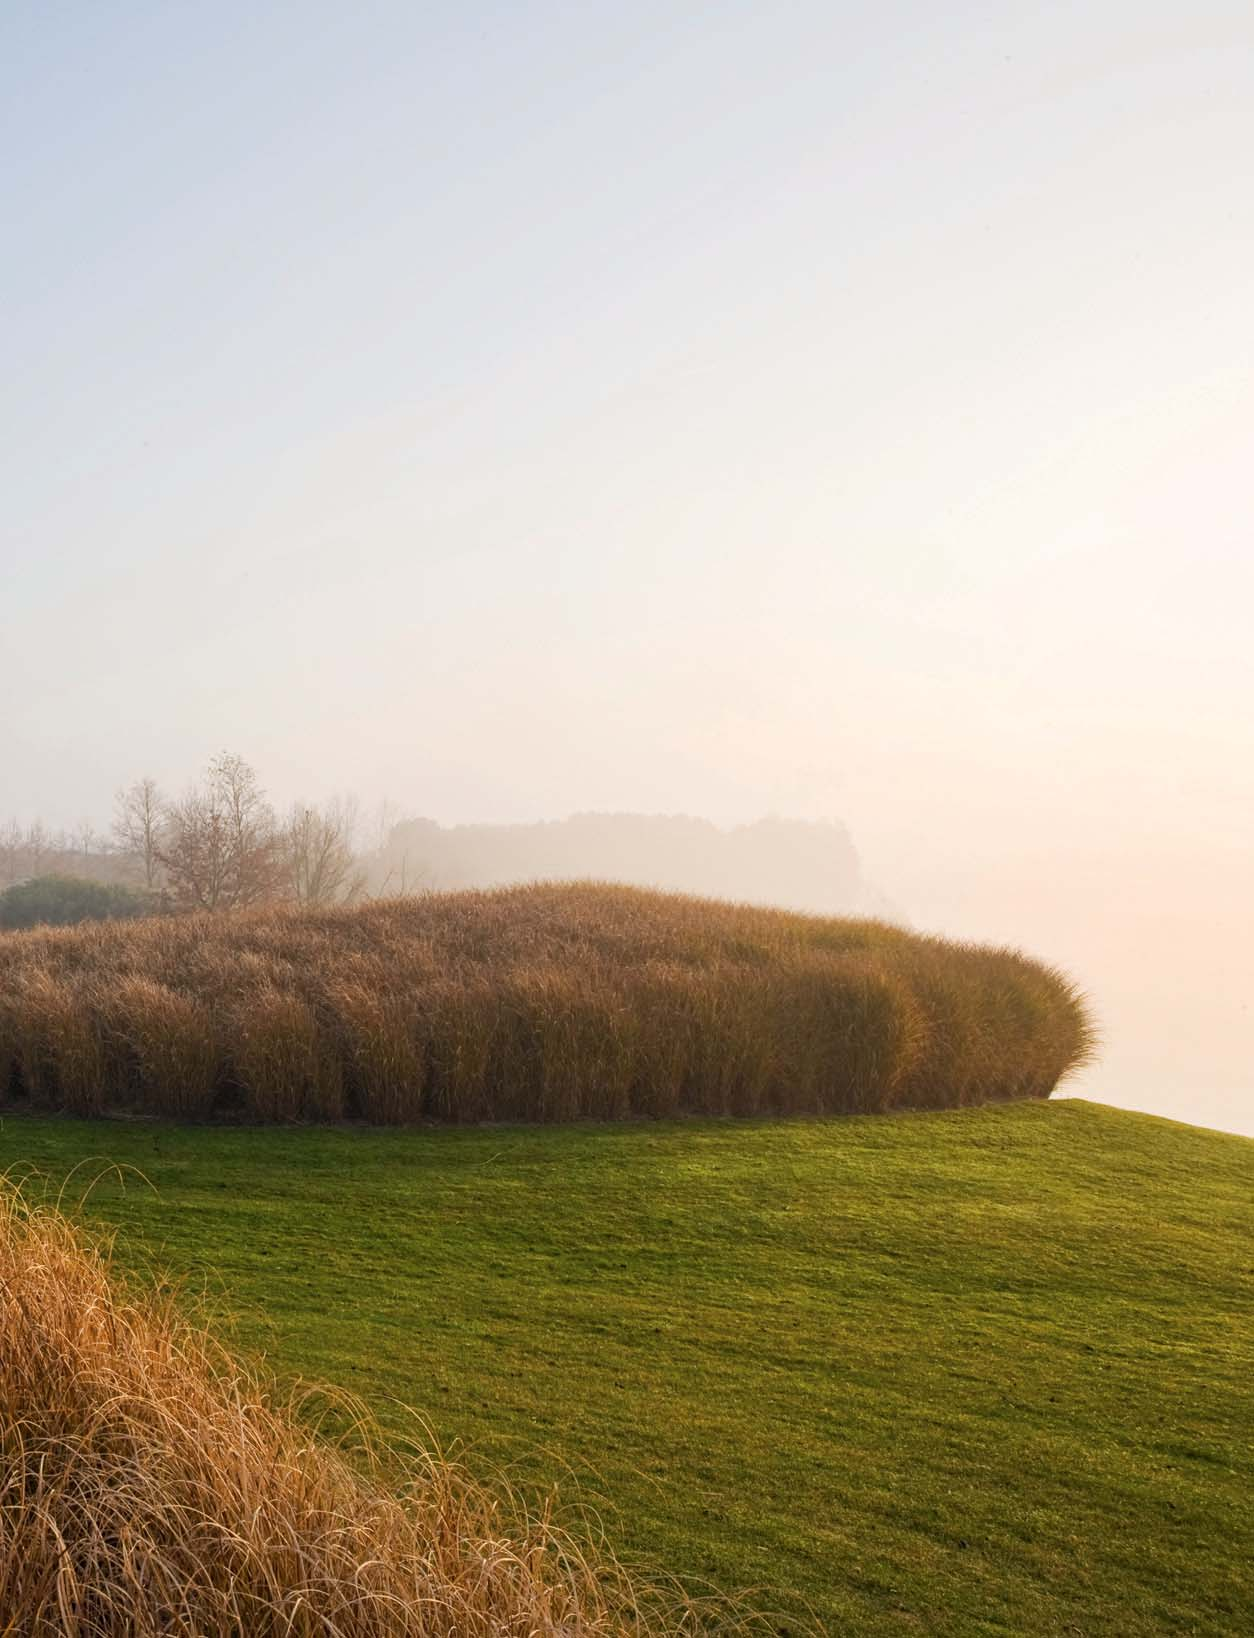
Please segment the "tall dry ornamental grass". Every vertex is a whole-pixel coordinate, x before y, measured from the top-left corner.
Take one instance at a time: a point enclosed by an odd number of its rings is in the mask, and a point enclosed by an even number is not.
[[[0,1183],[0,1633],[25,1638],[582,1638],[713,1631],[716,1618],[652,1590],[639,1591],[611,1560],[592,1561],[546,1525],[503,1521],[499,1505],[453,1466],[431,1456],[416,1465],[409,1488],[399,1494],[311,1434],[229,1355],[157,1297],[134,1298],[113,1281],[107,1262],[53,1212],[32,1210]],[[749,1631],[729,1608],[719,1629]]]
[[[1016,952],[927,939],[879,922],[812,917],[608,885],[574,884],[433,895],[336,910],[283,910],[92,925],[0,935],[0,1096],[42,1108],[85,1114],[124,1111],[198,1118],[229,1114],[260,1120],[557,1120],[699,1114],[829,1113],[946,1107],[1002,1098],[1043,1097],[1090,1052],[1092,1033],[1081,999],[1063,975]]]

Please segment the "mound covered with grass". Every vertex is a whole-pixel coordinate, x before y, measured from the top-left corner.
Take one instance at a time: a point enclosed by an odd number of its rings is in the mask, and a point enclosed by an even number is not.
[[[0,1194],[0,1631],[32,1638],[167,1638],[171,1634],[243,1634],[259,1638],[593,1638],[602,1634],[697,1633],[707,1629],[694,1609],[639,1593],[610,1561],[595,1563],[545,1525],[502,1522],[500,1504],[437,1456],[415,1464],[405,1492],[390,1491],[275,1405],[260,1381],[157,1296],[133,1297],[115,1282],[107,1262],[52,1211],[29,1211],[7,1187]]]
[[[327,912],[277,911],[31,931],[0,939],[0,1091],[33,1107],[90,1114],[120,1110],[200,1119],[226,1112],[257,1120],[558,1120],[692,1114],[854,1113],[1046,1096],[1088,1053],[1091,1031],[1077,992],[1061,974],[1012,950],[959,945],[872,921],[826,919],[612,886],[574,884],[437,895]]]
[[[486,1482],[502,1470],[538,1513],[556,1490],[555,1513],[581,1541],[604,1533],[645,1582],[676,1575],[691,1592],[738,1592],[795,1638],[817,1618],[834,1638],[984,1638],[1081,1634],[1094,1638],[1249,1638],[1254,1612],[1254,1142],[1060,1098],[890,1119],[600,1123],[502,1128],[220,1127],[32,1117],[2,1122],[0,1150],[36,1191],[82,1197],[87,1222],[114,1235],[114,1259],[136,1281],[156,1263],[228,1315],[234,1343],[286,1381],[324,1380],[364,1400],[399,1448],[414,1436],[416,1405],[437,1441]]]

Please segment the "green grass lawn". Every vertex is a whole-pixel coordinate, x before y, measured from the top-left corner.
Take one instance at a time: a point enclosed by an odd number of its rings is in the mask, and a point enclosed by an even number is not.
[[[365,1398],[391,1432],[413,1431],[413,1406],[482,1473],[505,1467],[524,1486],[559,1483],[563,1504],[595,1506],[613,1543],[631,1560],[725,1589],[755,1587],[754,1603],[795,1615],[808,1604],[833,1633],[1246,1634],[1254,1623],[1254,1143],[1076,1101],[927,1115],[813,1121],[400,1131],[196,1128],[7,1118],[0,1131],[4,1164],[59,1180],[77,1161],[130,1163],[154,1184],[99,1182],[83,1208],[88,1221],[117,1228],[120,1261],[206,1281],[236,1316],[236,1340],[280,1371],[348,1386]]]

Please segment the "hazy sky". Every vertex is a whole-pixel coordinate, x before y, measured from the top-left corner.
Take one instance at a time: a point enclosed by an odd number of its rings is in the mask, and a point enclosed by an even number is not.
[[[1094,992],[1108,1047],[1089,1093],[1254,1131],[1254,644],[1254,9],[1247,0],[929,3],[499,4],[9,4],[0,9],[1,402],[0,815],[105,818],[115,785],[144,772],[177,789],[223,744],[256,762],[277,799],[347,787],[443,820],[536,818],[590,808],[844,817],[874,878],[919,925],[1018,942],[1072,968]]]

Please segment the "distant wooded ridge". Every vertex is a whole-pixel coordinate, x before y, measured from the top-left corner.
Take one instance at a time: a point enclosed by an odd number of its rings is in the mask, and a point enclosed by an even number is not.
[[[468,824],[445,827],[426,819],[412,819],[394,825],[383,844],[366,860],[370,890],[376,894],[494,886],[549,879],[594,879],[818,912],[894,916],[893,906],[864,878],[859,857],[846,828],[838,822],[771,818],[728,828],[691,816],[585,812],[560,820],[523,824]]]
[[[71,831],[54,832],[40,822],[0,824],[0,899],[27,885],[8,925],[79,918],[60,913],[74,896],[64,878],[140,889],[144,909],[228,911],[284,903],[330,905],[434,891],[505,886],[544,880],[597,880],[818,913],[901,919],[898,910],[866,879],[848,831],[838,820],[812,821],[774,817],[728,827],[685,814],[589,813],[534,823],[442,825],[428,818],[405,816],[386,802],[369,823],[354,798],[341,796],[317,805],[297,800],[286,813],[275,812],[256,770],[238,756],[225,752],[211,760],[200,783],[171,799],[148,777],[118,792],[112,826],[103,832],[84,820]],[[45,899],[56,911],[38,912]]]

